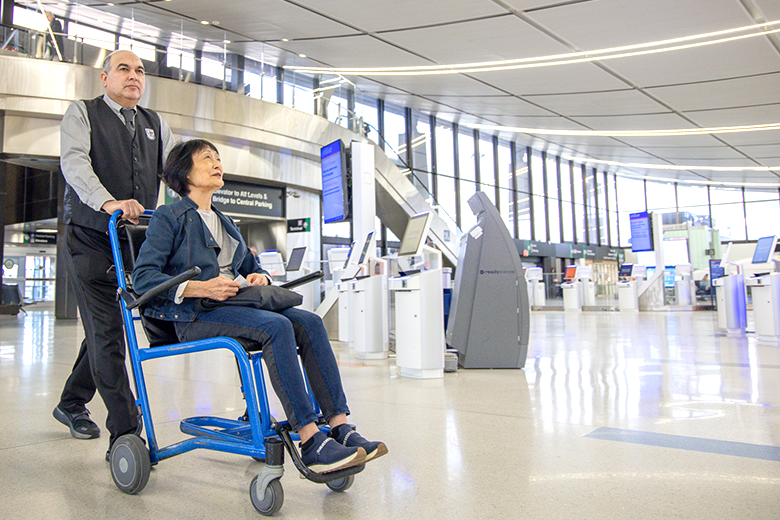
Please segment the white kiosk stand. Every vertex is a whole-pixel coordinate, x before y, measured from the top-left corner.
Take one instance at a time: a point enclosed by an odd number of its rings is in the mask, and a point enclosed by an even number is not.
[[[398,255],[399,263],[426,253],[429,259],[425,270],[412,269],[405,271],[402,265],[401,276],[389,278],[388,285],[395,298],[395,319],[396,363],[400,370],[400,376],[415,378],[443,378],[445,346],[443,310],[443,281],[441,253],[424,245],[432,216],[428,211],[409,218]]]
[[[529,267],[525,269],[525,276],[527,284],[527,288],[529,301],[529,305],[532,307],[536,306],[540,307],[546,304],[545,284],[543,280],[543,272],[541,267]]]
[[[693,272],[691,264],[682,264],[675,266],[675,301],[678,306],[691,306],[695,301],[695,296],[696,292],[695,283],[693,279]]]
[[[746,279],[746,285],[751,287],[755,327],[755,331],[760,341],[776,343],[780,342],[780,272],[777,272],[777,262],[774,258],[774,252],[777,241],[777,236],[761,237],[757,242],[752,262],[754,264],[762,264],[773,262],[772,271],[768,274],[758,275]]]
[[[592,266],[567,266],[564,278],[571,281],[560,284],[563,290],[564,310],[581,311],[583,306],[595,306],[595,283],[591,280],[592,276]]]
[[[720,265],[725,269],[733,269],[733,272],[712,281],[712,285],[716,288],[718,328],[725,329],[728,335],[739,335],[744,334],[747,320],[746,309],[746,299],[744,275],[739,264],[732,264],[727,261],[733,244],[729,242]]]
[[[351,279],[342,279],[341,285],[347,285],[350,317],[349,321],[350,335],[354,349],[355,356],[360,359],[382,359],[387,358],[389,349],[388,318],[388,295],[386,269],[386,262],[368,253],[376,249],[373,229],[364,240],[357,264],[360,268],[359,272]],[[378,273],[369,272],[369,258],[374,268]]]
[[[637,266],[633,264],[622,264],[619,273],[619,281],[617,282],[619,302],[619,311],[639,311],[638,298],[638,284],[636,279],[633,275],[634,269],[642,266]]]

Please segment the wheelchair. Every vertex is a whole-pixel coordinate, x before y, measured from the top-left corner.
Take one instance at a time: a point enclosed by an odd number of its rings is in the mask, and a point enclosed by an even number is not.
[[[118,284],[117,297],[121,302],[122,317],[136,388],[137,400],[148,443],[148,449],[138,433],[121,436],[112,446],[109,459],[112,478],[119,489],[128,494],[138,494],[148,482],[152,466],[168,458],[196,449],[207,449],[249,456],[266,464],[249,485],[250,499],[256,510],[264,516],[271,516],[281,509],[285,497],[281,481],[284,472],[284,456],[285,448],[301,476],[315,483],[324,483],[331,491],[344,492],[352,485],[355,475],[364,469],[364,464],[328,473],[315,473],[304,465],[294,443],[300,440],[287,421],[277,421],[270,412],[262,362],[262,351],[253,351],[258,346],[242,338],[216,337],[198,341],[179,343],[172,323],[144,316],[144,305],[157,295],[200,274],[200,269],[195,267],[137,297],[129,289],[119,238],[119,228],[126,233],[130,259],[133,263],[145,237],[146,225],[134,225],[125,221],[120,222],[121,211],[116,211],[109,220],[109,233]],[[168,446],[159,446],[156,437],[142,365],[147,360],[188,354],[225,348],[235,355],[247,408],[246,415],[235,420],[209,416],[192,417],[181,420],[180,431],[191,437]],[[150,347],[140,349],[134,326],[133,309],[137,309]],[[329,432],[304,372],[303,376],[312,406],[320,419],[317,426],[325,433]],[[290,288],[322,277],[321,271],[286,284]],[[143,218],[150,218],[153,211],[146,211]]]

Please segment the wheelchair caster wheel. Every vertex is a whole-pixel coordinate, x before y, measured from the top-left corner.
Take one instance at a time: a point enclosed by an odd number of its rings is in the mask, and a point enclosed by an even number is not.
[[[346,477],[326,482],[326,486],[331,490],[335,492],[343,492],[347,490],[351,487],[354,482],[354,474]]]
[[[111,449],[109,461],[111,474],[116,486],[123,492],[129,494],[136,494],[145,488],[150,476],[151,468],[149,452],[141,438],[136,435],[131,434],[120,437],[114,444]]]
[[[250,497],[253,505],[260,514],[266,516],[272,516],[280,510],[284,501],[284,494],[282,485],[279,479],[271,480],[265,488],[261,490],[258,481],[258,476],[255,476],[250,485]]]

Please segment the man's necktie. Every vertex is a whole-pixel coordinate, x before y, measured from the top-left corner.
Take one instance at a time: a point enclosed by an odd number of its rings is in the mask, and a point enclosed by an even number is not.
[[[135,129],[133,117],[134,115],[134,110],[132,109],[121,108],[120,111],[125,121],[125,125],[128,131],[130,132],[131,136],[135,136]]]

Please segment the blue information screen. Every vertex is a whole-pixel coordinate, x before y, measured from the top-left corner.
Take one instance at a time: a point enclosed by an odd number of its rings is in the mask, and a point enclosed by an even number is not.
[[[631,247],[633,252],[653,251],[653,240],[650,219],[648,212],[630,213]]]
[[[325,223],[340,221],[346,218],[345,198],[344,165],[342,147],[342,142],[339,140],[321,148],[322,187],[323,191],[323,214]]]

